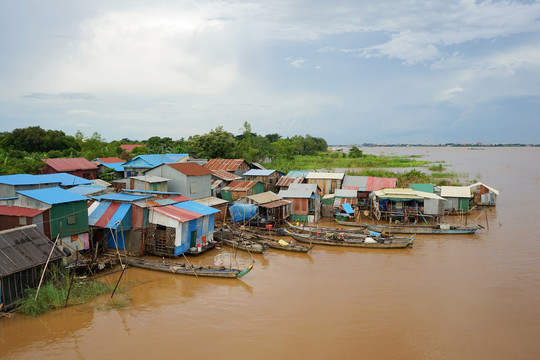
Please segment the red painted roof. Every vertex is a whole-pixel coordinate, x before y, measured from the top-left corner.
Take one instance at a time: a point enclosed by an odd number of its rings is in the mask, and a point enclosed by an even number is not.
[[[369,176],[367,182],[365,190],[371,192],[380,190],[384,188],[395,188],[397,183],[397,178],[370,177],[372,176]]]
[[[216,177],[222,180],[228,181],[232,181],[237,180],[242,178],[239,176],[224,170],[211,170],[212,174]]]
[[[223,170],[232,172],[236,171],[245,160],[243,159],[211,159],[203,166],[207,168],[207,169],[214,170]]]
[[[33,217],[45,211],[46,210],[41,210],[22,207],[14,206],[7,206],[3,205],[1,206],[0,207],[0,215],[15,216]]]
[[[151,210],[161,214],[179,221],[184,222],[202,217],[202,214],[195,213],[191,211],[179,208],[173,205],[151,208]]]
[[[144,147],[147,145],[141,144],[127,144],[125,145],[120,145],[120,147],[124,150],[129,153],[130,152],[135,148],[138,147]]]
[[[89,161],[84,158],[55,158],[53,159],[42,159],[46,164],[55,170],[59,172],[78,170],[97,169],[97,166],[93,163]]]
[[[109,164],[110,163],[121,163],[125,162],[125,161],[117,157],[104,157],[102,158],[98,158],[96,159],[101,161],[101,162]]]
[[[179,202],[187,201],[191,200],[185,196],[181,195],[178,196],[170,198],[172,199],[170,200],[173,200]]]
[[[174,169],[186,175],[190,176],[211,175],[212,173],[210,170],[196,163],[170,163],[166,165],[169,166]]]
[[[227,187],[222,188],[224,189],[222,190],[237,191],[246,191],[250,189],[258,183],[258,181],[248,181],[239,180],[231,182]]]

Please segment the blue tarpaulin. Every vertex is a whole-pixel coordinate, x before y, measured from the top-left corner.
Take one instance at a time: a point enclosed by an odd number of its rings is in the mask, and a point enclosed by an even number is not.
[[[231,221],[234,222],[249,220],[257,215],[257,211],[258,209],[257,205],[251,204],[240,204],[236,203],[229,206],[229,210],[231,215]]]
[[[349,203],[343,203],[342,206],[344,210],[345,211],[349,214],[354,214],[354,211]]]

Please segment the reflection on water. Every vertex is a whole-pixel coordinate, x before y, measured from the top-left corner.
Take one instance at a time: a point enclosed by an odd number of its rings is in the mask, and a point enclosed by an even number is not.
[[[318,245],[308,254],[288,253],[270,249],[264,255],[254,254],[255,268],[241,280],[198,278],[129,268],[124,275],[120,296],[127,299],[127,307],[122,309],[110,308],[107,296],[94,303],[50,312],[36,319],[19,315],[10,319],[0,319],[0,359],[83,359],[183,357],[232,359],[245,358],[270,359],[282,358],[339,359],[535,359],[540,356],[540,307],[537,303],[540,299],[540,243],[535,235],[537,222],[536,207],[540,199],[540,148],[487,148],[483,152],[454,148],[365,148],[365,153],[421,154],[426,160],[442,161],[454,171],[482,176],[479,180],[501,191],[497,208],[469,216],[467,222],[489,223],[489,228],[478,231],[476,235],[443,236],[417,235],[413,248],[402,250],[344,249]],[[188,259],[195,264],[250,265],[252,256],[240,251],[232,259],[229,249],[223,248]],[[105,280],[114,284],[118,277],[116,273]]]

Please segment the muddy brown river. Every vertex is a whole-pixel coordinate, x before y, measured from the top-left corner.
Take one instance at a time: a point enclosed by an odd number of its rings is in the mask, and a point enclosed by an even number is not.
[[[9,359],[261,359],[540,359],[540,244],[538,206],[540,202],[540,148],[487,148],[483,151],[464,148],[364,148],[365,153],[416,154],[433,161],[444,161],[449,171],[457,172],[500,190],[497,207],[468,217],[468,224],[480,223],[487,228],[474,235],[417,236],[413,248],[401,250],[377,250],[316,246],[310,254],[294,254],[270,249],[265,255],[253,255],[256,267],[241,280],[200,278],[161,273],[129,268],[122,279],[122,290],[112,303],[107,295],[91,303],[50,312],[37,318],[16,314],[13,318],[0,318],[0,359]],[[228,247],[188,259],[193,262],[246,266],[252,261],[247,253],[239,253],[234,259]],[[117,273],[103,280],[115,284]]]

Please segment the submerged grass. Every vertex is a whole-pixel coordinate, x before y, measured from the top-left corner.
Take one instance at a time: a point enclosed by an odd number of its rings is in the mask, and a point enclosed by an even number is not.
[[[50,270],[51,275],[48,281],[42,285],[37,298],[35,300],[37,289],[26,288],[24,297],[19,303],[19,310],[23,313],[30,316],[38,316],[48,310],[64,307],[68,293],[70,282],[70,277],[67,270],[54,268]],[[69,298],[68,305],[75,305],[85,303],[100,295],[106,294],[112,290],[111,286],[98,281],[80,281],[75,279],[72,286]]]

